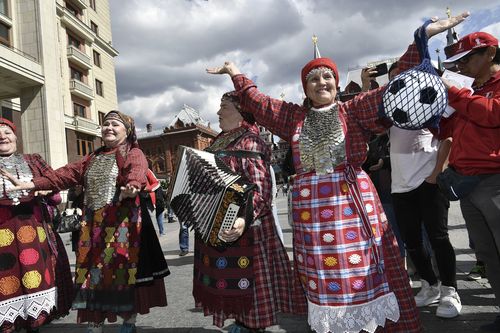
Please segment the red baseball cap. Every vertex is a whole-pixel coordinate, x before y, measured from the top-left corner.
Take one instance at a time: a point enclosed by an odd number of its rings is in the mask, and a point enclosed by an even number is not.
[[[483,48],[490,46],[498,46],[498,39],[488,33],[484,32],[474,32],[463,37],[457,42],[445,48],[445,53],[449,58],[443,61],[443,63],[452,63],[457,61],[468,54],[475,49]]]

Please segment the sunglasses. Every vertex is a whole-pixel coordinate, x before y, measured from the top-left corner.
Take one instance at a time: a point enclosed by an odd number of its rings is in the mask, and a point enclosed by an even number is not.
[[[463,57],[457,60],[456,63],[465,64],[467,64],[474,55],[479,54],[483,54],[486,50],[488,48],[482,48],[478,50],[470,53]]]

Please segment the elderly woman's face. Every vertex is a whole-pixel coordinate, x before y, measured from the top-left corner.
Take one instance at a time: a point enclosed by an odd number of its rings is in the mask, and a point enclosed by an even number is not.
[[[319,71],[313,74],[307,79],[306,86],[306,95],[312,102],[315,107],[331,104],[334,102],[337,93],[336,86],[336,80],[333,73],[327,70],[325,71]]]
[[[241,122],[243,118],[238,110],[235,106],[232,101],[226,99],[221,100],[220,109],[217,113],[219,117],[219,125],[222,131],[226,132],[239,127]]]
[[[127,129],[123,123],[115,119],[104,120],[101,131],[102,137],[106,147],[111,148],[116,147],[126,141],[127,135]]]
[[[10,155],[16,152],[17,150],[17,137],[14,133],[14,131],[8,126],[4,125],[0,125],[0,155],[4,155],[5,156]]]

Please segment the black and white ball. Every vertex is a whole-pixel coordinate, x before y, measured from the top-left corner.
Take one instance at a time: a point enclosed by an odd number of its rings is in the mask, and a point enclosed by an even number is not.
[[[414,69],[401,73],[389,82],[383,95],[383,106],[385,114],[393,123],[397,127],[405,129],[419,129],[427,127],[444,112],[447,104],[447,91],[442,81],[438,76],[418,70]]]

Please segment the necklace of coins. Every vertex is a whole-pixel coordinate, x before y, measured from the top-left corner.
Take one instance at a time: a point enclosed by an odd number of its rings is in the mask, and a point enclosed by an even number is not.
[[[345,137],[338,111],[338,105],[334,104],[333,106],[327,109],[310,109],[307,115],[302,128],[299,139],[300,162],[305,170],[315,170],[317,174],[322,174],[331,173],[335,167],[344,161],[346,156],[345,149]]]
[[[31,170],[28,164],[22,155],[14,154],[8,157],[0,157],[0,168],[4,169],[15,177],[21,182],[30,182],[33,178]],[[7,198],[12,200],[13,204],[19,204],[19,199],[24,196],[28,196],[29,192],[25,190],[15,191],[8,191],[8,189],[15,187],[8,179],[4,179],[4,177],[0,177],[0,186],[2,190],[0,197],[3,198]]]
[[[233,132],[227,134],[225,133],[222,134],[218,137],[216,139],[212,145],[206,149],[207,151],[214,152],[225,149],[228,145],[237,139],[246,132],[246,128],[241,128]]]

